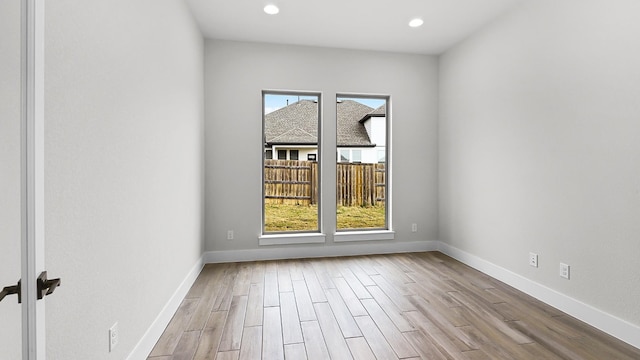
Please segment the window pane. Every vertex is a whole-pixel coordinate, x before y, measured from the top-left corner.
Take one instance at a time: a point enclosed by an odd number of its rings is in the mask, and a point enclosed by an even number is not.
[[[349,150],[340,150],[340,156],[339,161],[342,162],[349,162]]]
[[[352,162],[358,162],[358,163],[362,161],[362,154],[361,150],[352,150]]]
[[[273,157],[273,151],[271,150],[266,150],[265,155],[265,159],[272,159]]]
[[[320,188],[318,180],[318,162],[309,160],[299,161],[301,149],[304,156],[314,155],[318,153],[319,105],[319,94],[295,93],[285,94],[263,92],[263,110],[264,148],[278,147],[276,160],[264,159],[263,176],[264,187],[263,196],[263,233],[302,232],[317,232],[319,228],[318,201]]]
[[[337,165],[337,227],[338,231],[347,230],[388,229],[388,222],[387,216],[387,173],[386,162],[388,149],[387,142],[387,128],[388,124],[387,105],[387,98],[345,97],[337,97],[337,128],[337,148],[344,147],[338,151],[339,157]]]

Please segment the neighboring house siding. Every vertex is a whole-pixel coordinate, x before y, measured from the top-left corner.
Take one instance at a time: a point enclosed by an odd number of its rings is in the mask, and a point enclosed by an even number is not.
[[[266,154],[268,150],[272,150],[272,159],[278,159],[278,150],[282,150],[286,151],[286,160],[291,160],[291,150],[298,151],[298,160],[302,160],[306,161],[309,154],[313,154],[317,156],[318,150],[317,152],[317,147],[313,146],[300,147],[285,145],[275,145],[271,147],[265,148],[265,157],[266,159]]]
[[[364,125],[368,135],[372,143],[376,144],[376,146],[380,146],[384,147],[386,144],[386,117],[372,117],[366,121]]]

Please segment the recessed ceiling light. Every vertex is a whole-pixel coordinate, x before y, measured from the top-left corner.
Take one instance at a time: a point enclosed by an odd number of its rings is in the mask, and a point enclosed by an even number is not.
[[[423,20],[419,18],[414,18],[416,19],[412,19],[409,23],[409,26],[414,28],[422,26],[424,22]]]
[[[275,5],[271,4],[264,6],[264,12],[270,15],[274,15],[279,13],[279,8]]]

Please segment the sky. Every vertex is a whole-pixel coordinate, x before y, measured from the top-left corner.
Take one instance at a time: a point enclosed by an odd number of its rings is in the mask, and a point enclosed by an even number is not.
[[[317,100],[317,96],[302,96],[280,95],[276,95],[267,94],[265,97],[265,113],[267,114],[274,111],[286,106],[288,99],[288,104],[292,104],[300,100]],[[342,97],[338,99],[344,100],[348,99],[356,101],[366,105],[372,108],[377,108],[385,103],[385,99],[375,99],[353,98],[342,98]]]

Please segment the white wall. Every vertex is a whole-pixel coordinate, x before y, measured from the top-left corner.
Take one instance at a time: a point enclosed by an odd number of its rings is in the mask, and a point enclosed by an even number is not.
[[[455,247],[484,259],[640,327],[640,266],[637,257],[640,252],[640,157],[640,2],[633,0],[541,0],[526,2],[515,11],[441,56],[439,145],[440,239]],[[571,281],[557,276],[560,261],[571,265]],[[528,267],[527,260],[529,250],[539,254],[539,268]]]
[[[202,255],[203,211],[203,41],[187,8],[181,0],[139,0],[83,1],[60,0],[46,3],[45,111],[46,261],[49,276],[62,277],[62,285],[47,301],[47,359],[125,359]],[[117,321],[119,325],[119,344],[113,353],[108,354],[108,328]]]
[[[397,242],[435,240],[437,233],[437,156],[436,152],[437,90],[437,58],[427,56],[249,43],[214,40],[207,40],[205,45],[206,159],[206,250],[219,251],[258,248],[258,236],[261,231],[261,156],[262,152],[261,115],[261,90],[268,89],[322,91],[323,126],[322,133],[324,166],[322,170],[323,188],[322,212],[327,240],[323,246],[332,246],[335,227],[335,136],[335,125],[336,93],[367,93],[391,95],[393,138],[393,203],[398,205],[393,208],[393,221]],[[235,241],[226,240],[226,230],[235,230]],[[411,223],[418,223],[419,233],[411,233]]]
[[[370,117],[365,123],[365,127],[370,138],[370,141],[380,147],[384,148],[386,144],[386,117]]]
[[[0,291],[4,286],[15,285],[20,278],[20,240],[21,236],[20,219],[20,68],[20,1],[0,1],[0,8]],[[15,359],[20,358],[21,344],[21,310],[16,296],[12,295],[4,299],[0,304],[0,348],[2,353],[1,357],[8,359]]]

